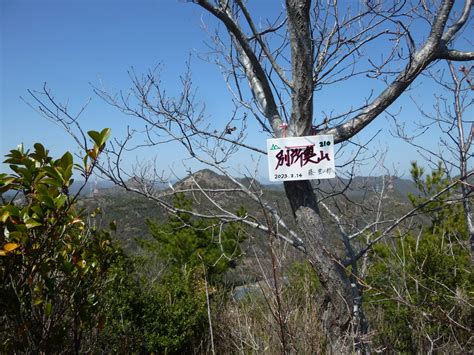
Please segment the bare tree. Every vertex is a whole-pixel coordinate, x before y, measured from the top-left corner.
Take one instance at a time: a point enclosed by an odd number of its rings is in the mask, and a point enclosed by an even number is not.
[[[458,168],[460,176],[465,176],[468,172],[469,167],[468,163],[473,155],[471,148],[472,142],[474,138],[474,121],[471,121],[471,126],[466,135],[463,116],[465,111],[474,103],[474,100],[468,96],[474,89],[471,79],[470,74],[472,70],[472,65],[468,70],[465,66],[460,68],[461,74],[461,78],[457,75],[453,64],[450,61],[449,67],[454,86],[451,89],[453,95],[454,105],[454,115],[451,115],[457,129],[457,141],[452,135],[448,133],[449,137],[453,140],[459,157]],[[473,185],[466,182],[461,184],[461,195],[466,225],[469,237],[471,252],[471,261],[474,265],[474,222],[472,214],[471,195],[473,191]],[[464,83],[468,85],[467,89],[463,87]]]
[[[307,255],[325,290],[322,320],[327,333],[329,346],[336,353],[345,353],[354,347],[360,351],[366,348],[361,336],[367,329],[362,310],[362,292],[358,279],[357,262],[374,244],[416,211],[412,211],[389,224],[382,233],[367,241],[367,246],[356,251],[352,242],[370,228],[359,228],[359,232],[348,235],[342,227],[340,236],[329,233],[323,222],[320,211],[321,203],[310,181],[285,182],[284,187],[298,228],[292,230],[277,208],[261,200],[261,192],[252,180],[245,182],[231,177],[228,161],[239,147],[264,156],[264,151],[248,143],[245,131],[249,117],[253,117],[268,137],[281,137],[287,124],[287,136],[301,136],[330,133],[342,148],[401,96],[424,70],[439,60],[466,61],[474,59],[474,52],[460,50],[454,46],[471,15],[472,1],[466,0],[456,11],[454,0],[412,2],[408,1],[368,1],[356,7],[342,4],[336,1],[285,0],[282,14],[258,26],[244,0],[193,0],[221,25],[212,36],[216,63],[221,68],[235,104],[233,114],[223,128],[209,122],[193,91],[191,70],[182,79],[182,92],[178,98],[169,97],[160,83],[157,73],[153,71],[141,76],[130,73],[133,85],[130,91],[113,95],[100,88],[96,90],[98,95],[125,114],[141,120],[143,129],[131,129],[122,141],[117,140],[108,147],[108,161],[101,162],[102,172],[117,184],[153,199],[168,211],[176,212],[163,193],[155,189],[158,176],[153,165],[141,170],[141,177],[127,172],[121,165],[122,157],[128,150],[155,146],[171,141],[179,142],[191,157],[214,168],[231,179],[234,185],[225,191],[217,191],[195,184],[185,190],[202,193],[214,207],[214,213],[195,211],[194,215],[206,218],[220,218],[222,222],[240,221],[284,240]],[[329,114],[320,121],[315,117],[315,93],[329,85],[345,82],[362,75],[381,80],[385,88],[374,96],[369,92],[364,102],[343,112]],[[70,131],[77,126],[77,117],[71,115],[66,107],[59,104],[46,87],[40,92],[30,92],[44,115],[61,124]],[[275,226],[270,225],[257,216],[239,216],[225,208],[224,202],[216,197],[216,193],[238,193],[263,206]],[[377,44],[381,49],[381,60],[377,61],[374,56],[363,61]],[[136,144],[134,139],[137,134],[145,134],[142,143]],[[131,178],[141,182],[139,188],[129,183]],[[428,28],[421,36],[419,28]],[[338,224],[337,213],[331,212]],[[82,145],[86,142],[76,136]],[[461,181],[469,174],[465,171]],[[251,90],[244,88],[245,81]]]

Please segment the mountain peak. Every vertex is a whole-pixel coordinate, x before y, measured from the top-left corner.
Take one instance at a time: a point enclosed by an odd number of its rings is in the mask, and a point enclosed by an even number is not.
[[[225,189],[234,188],[235,184],[228,178],[226,176],[220,175],[213,171],[209,169],[204,169],[196,172],[183,179],[174,185],[176,190],[180,190],[193,188],[197,188],[196,183],[202,188],[211,189]]]

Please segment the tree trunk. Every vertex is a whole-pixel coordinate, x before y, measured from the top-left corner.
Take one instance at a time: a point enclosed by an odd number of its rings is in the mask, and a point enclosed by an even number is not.
[[[337,252],[343,250],[342,240],[336,236],[328,235],[320,215],[315,194],[309,181],[293,181],[284,183],[286,194],[290,202],[297,224],[305,243],[309,259],[325,291],[325,296],[322,302],[322,321],[328,337],[328,350],[335,353],[347,353],[352,351],[353,339],[348,339],[347,335],[351,333],[352,314],[354,309],[354,293],[347,271],[338,261]]]

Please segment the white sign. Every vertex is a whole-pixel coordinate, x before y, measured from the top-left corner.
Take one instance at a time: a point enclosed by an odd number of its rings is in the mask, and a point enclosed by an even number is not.
[[[295,137],[267,139],[268,166],[270,181],[279,181],[302,180],[335,178],[334,140],[332,135],[315,135],[317,136]]]

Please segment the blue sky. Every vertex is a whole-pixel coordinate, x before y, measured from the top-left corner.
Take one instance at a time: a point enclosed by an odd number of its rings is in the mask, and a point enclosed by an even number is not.
[[[2,154],[23,141],[27,147],[40,140],[56,155],[67,149],[75,149],[70,137],[59,128],[42,118],[21,100],[20,96],[28,98],[27,89],[41,89],[45,81],[61,102],[69,101],[71,112],[76,111],[91,98],[92,99],[80,122],[87,129],[100,129],[104,127],[111,127],[115,135],[119,134],[129,122],[93,94],[91,85],[97,85],[101,82],[113,91],[128,88],[130,84],[127,71],[133,66],[138,74],[158,65],[162,67],[161,76],[169,92],[172,92],[185,68],[185,62],[189,54],[204,50],[202,33],[200,28],[201,12],[197,7],[172,0],[166,1],[12,1],[1,1],[1,24],[2,42],[1,147]],[[212,65],[199,61],[196,78],[206,78],[205,83],[211,90],[200,89],[200,95],[210,109],[222,110],[220,99],[214,93],[225,88],[218,74]]]
[[[177,0],[138,0],[132,1],[118,0],[0,0],[0,28],[1,32],[0,51],[1,78],[0,99],[0,151],[2,155],[20,143],[30,147],[39,140],[56,156],[67,150],[77,151],[75,144],[63,130],[41,117],[23,102],[19,96],[28,97],[27,89],[40,89],[45,82],[61,102],[68,102],[73,113],[91,98],[89,106],[83,115],[81,123],[86,130],[111,127],[115,137],[119,137],[132,122],[93,94],[92,86],[102,83],[113,92],[130,87],[127,71],[132,66],[138,74],[160,65],[162,83],[171,94],[175,91],[180,75],[184,72],[186,59],[191,55],[192,71],[199,98],[206,106],[206,110],[214,125],[225,124],[230,108],[230,98],[219,70],[213,65],[198,58],[196,54],[207,52],[204,42],[209,39],[202,27],[203,22],[213,28],[213,21],[197,6]],[[371,150],[390,148],[385,164],[403,174],[407,170],[410,160],[416,158],[416,151],[389,134],[390,121],[381,116],[359,138],[362,142],[381,128],[381,133],[374,141]],[[370,93],[370,89],[380,90],[381,86],[367,86],[367,81],[361,80],[350,87],[343,85],[315,94],[315,115],[348,105],[349,99],[357,101]],[[179,173],[185,173],[182,166],[183,150],[169,148],[141,151],[141,158],[158,156],[162,170],[172,167]],[[416,81],[416,88],[409,93],[428,106],[432,100],[433,84],[426,79]],[[411,123],[419,116],[408,95],[404,96],[390,111],[395,112],[403,106],[402,117]],[[265,148],[265,136],[252,126],[248,138],[250,144]],[[249,155],[242,153],[236,157],[232,167],[236,170],[249,165]],[[276,1],[259,1],[256,12],[263,13],[276,5]],[[371,165],[360,169],[361,175],[370,173]],[[436,145],[436,135],[430,135],[426,140]],[[130,165],[136,160],[131,154],[125,162]],[[264,159],[262,171],[266,171]]]

